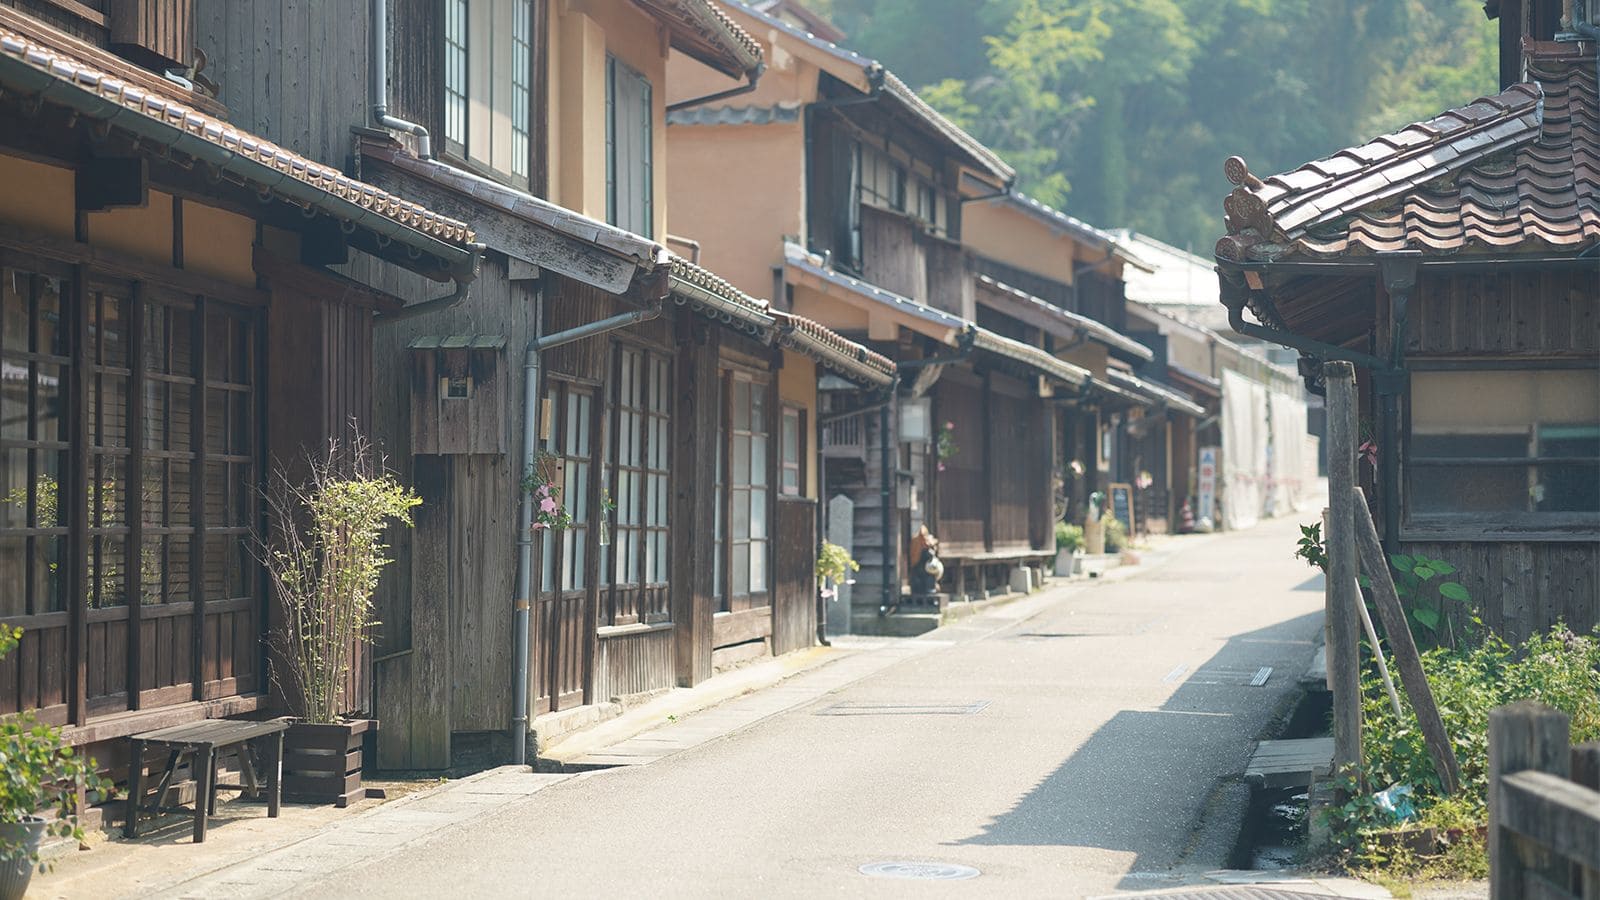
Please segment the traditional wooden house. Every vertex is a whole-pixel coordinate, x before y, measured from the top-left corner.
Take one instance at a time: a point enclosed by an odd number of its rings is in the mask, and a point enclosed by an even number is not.
[[[272,711],[263,636],[280,618],[250,544],[263,519],[259,493],[269,467],[296,461],[371,421],[374,318],[399,311],[402,300],[330,270],[353,247],[445,295],[464,292],[474,277],[480,252],[469,227],[252,133],[195,75],[195,27],[186,2],[83,3],[31,0],[0,6],[0,403],[0,625],[24,628],[21,646],[0,663],[0,714],[31,708],[75,744],[93,744],[188,720]],[[117,766],[126,746],[120,741],[92,750],[102,764]],[[369,702],[358,683],[349,699],[356,709]]]
[[[704,260],[746,291],[772,289],[777,307],[814,318],[896,360],[901,374],[892,403],[824,396],[824,495],[843,504],[829,537],[847,545],[864,566],[830,629],[902,627],[881,617],[908,599],[911,537],[925,525],[940,539],[945,571],[942,594],[977,596],[1010,590],[1017,569],[1053,555],[1053,483],[1064,461],[1054,417],[1062,397],[1104,390],[1126,402],[1144,402],[1053,349],[1080,341],[1136,357],[1148,351],[1080,311],[1088,306],[1121,303],[1111,281],[1077,292],[1070,303],[1052,306],[976,266],[968,237],[985,199],[1007,195],[1014,173],[1003,161],[925,104],[882,65],[801,29],[799,4],[728,4],[729,15],[759,39],[770,67],[758,88],[735,101],[672,112],[667,119],[673,170],[669,189],[678,228],[705,244]],[[1063,268],[1059,284],[1073,285],[1073,244],[1026,219],[1047,264],[1009,248],[991,254],[1015,265]],[[705,69],[685,59],[672,65],[674,97],[701,95],[713,86]],[[732,205],[703,187],[712,182],[761,204]],[[1102,242],[1082,248],[1079,264],[1116,252]],[[1105,270],[1122,264],[1119,256],[1097,266]]]
[[[1312,425],[1302,429],[1298,423],[1311,412],[1304,386],[1293,366],[1276,363],[1267,351],[1280,348],[1228,330],[1226,311],[1219,303],[1214,263],[1135,231],[1113,231],[1117,241],[1149,266],[1127,273],[1128,333],[1157,351],[1145,370],[1146,377],[1184,392],[1207,409],[1203,418],[1173,432],[1168,468],[1174,514],[1186,499],[1195,524],[1208,519],[1213,527],[1246,527],[1268,514],[1285,515],[1304,510],[1316,494],[1316,460],[1320,442]],[[1210,475],[1202,491],[1200,453],[1204,451]],[[1234,403],[1224,396],[1229,387],[1246,395]],[[1223,438],[1231,433],[1237,452],[1230,453]],[[1229,484],[1236,488],[1237,504],[1228,502]]]
[[[778,310],[694,263],[695,247],[670,236],[667,215],[667,59],[682,54],[715,73],[706,93],[747,92],[764,71],[760,48],[708,0],[598,0],[594,2],[397,0],[315,11],[201,0],[205,46],[249,46],[278,17],[313,20],[271,50],[220,72],[225,84],[296,78],[308,46],[324,101],[349,114],[339,123],[278,114],[283,141],[305,141],[386,190],[408,192],[470,221],[488,250],[471,294],[410,310],[378,328],[375,353],[374,432],[395,467],[424,497],[414,530],[394,537],[398,563],[380,590],[373,709],[383,722],[378,761],[387,768],[440,769],[472,753],[521,761],[532,742],[617,708],[614,699],[704,680],[719,666],[812,644],[816,635],[814,454],[818,375],[831,372],[848,385],[882,386],[892,380],[892,364],[809,320]],[[415,293],[414,278],[369,258],[353,258],[347,270],[404,296]],[[252,97],[252,114],[272,118],[273,98]],[[534,506],[543,485],[556,511]],[[372,47],[371,57],[347,53],[351,42]]]
[[[1514,639],[1562,620],[1582,631],[1600,622],[1600,279],[1600,141],[1595,58],[1600,19],[1598,4],[1503,0],[1486,5],[1500,19],[1503,91],[1274,177],[1258,178],[1236,157],[1225,168],[1237,187],[1226,201],[1228,235],[1215,248],[1233,328],[1300,350],[1308,379],[1316,380],[1319,360],[1348,360],[1358,365],[1362,438],[1376,444],[1377,466],[1360,468],[1389,550],[1449,560],[1484,621]],[[1447,609],[1454,626],[1473,610]]]
[[[1084,391],[1056,399],[1057,470],[1069,520],[1082,523],[1091,492],[1109,493],[1112,485],[1128,486],[1135,530],[1165,532],[1174,514],[1170,471],[1175,439],[1181,441],[1204,411],[1185,393],[1168,388],[1164,378],[1148,375],[1157,350],[1129,336],[1125,283],[1131,272],[1147,269],[1150,265],[1118,244],[1110,234],[1027,196],[1015,193],[971,204],[965,211],[963,237],[978,277],[979,323],[1040,346],[1088,370],[1092,376]]]

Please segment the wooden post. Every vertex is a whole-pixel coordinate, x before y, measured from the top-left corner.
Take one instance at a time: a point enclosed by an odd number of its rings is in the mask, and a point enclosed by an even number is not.
[[[1361,703],[1359,673],[1359,616],[1356,604],[1363,602],[1357,592],[1357,556],[1354,502],[1356,497],[1357,405],[1354,366],[1347,361],[1333,361],[1324,364],[1328,418],[1328,469],[1330,500],[1326,541],[1329,564],[1326,615],[1328,632],[1327,659],[1333,698],[1334,776],[1359,773],[1361,765]]]
[[[1379,540],[1376,528],[1363,494],[1358,487],[1353,492],[1356,537],[1362,562],[1371,582],[1375,602],[1406,692],[1417,715],[1424,739],[1445,793],[1454,794],[1460,786],[1459,765],[1424,671]]]
[[[1517,836],[1501,822],[1503,776],[1529,770],[1544,772],[1566,778],[1570,770],[1570,724],[1566,715],[1552,708],[1530,701],[1520,701],[1492,710],[1489,721],[1489,787],[1488,791],[1490,876],[1490,900],[1512,900],[1526,896],[1526,876],[1549,866],[1549,855],[1523,844],[1523,853],[1519,854]]]

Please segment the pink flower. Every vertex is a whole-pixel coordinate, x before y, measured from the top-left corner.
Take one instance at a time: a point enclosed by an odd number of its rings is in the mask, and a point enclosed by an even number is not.
[[[558,505],[554,499],[547,496],[539,502],[540,513],[550,514],[554,513],[558,510]]]
[[[949,431],[954,431],[954,425],[953,421],[947,421],[945,424],[945,429]]]
[[[539,531],[548,528],[548,525],[545,523],[536,521],[532,526],[533,531]]]
[[[947,469],[943,462],[939,462],[937,465],[937,472],[943,472]]]

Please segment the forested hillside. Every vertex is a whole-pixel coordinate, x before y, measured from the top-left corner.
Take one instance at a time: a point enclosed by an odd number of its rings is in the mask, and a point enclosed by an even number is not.
[[[1256,174],[1271,174],[1497,89],[1495,27],[1484,15],[1482,0],[816,0],[810,5],[847,31],[850,46],[882,61],[946,113],[1006,156],[1019,169],[1021,189],[1099,225],[1130,227],[1207,255],[1221,229],[1221,200],[1229,187],[1220,171],[1227,155],[1242,154]]]

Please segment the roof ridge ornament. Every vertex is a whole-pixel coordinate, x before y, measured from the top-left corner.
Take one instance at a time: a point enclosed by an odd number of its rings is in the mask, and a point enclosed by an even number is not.
[[[1264,182],[1249,171],[1246,161],[1241,156],[1235,155],[1229,157],[1224,163],[1224,174],[1232,184],[1248,187],[1253,190],[1258,190],[1264,187]]]

